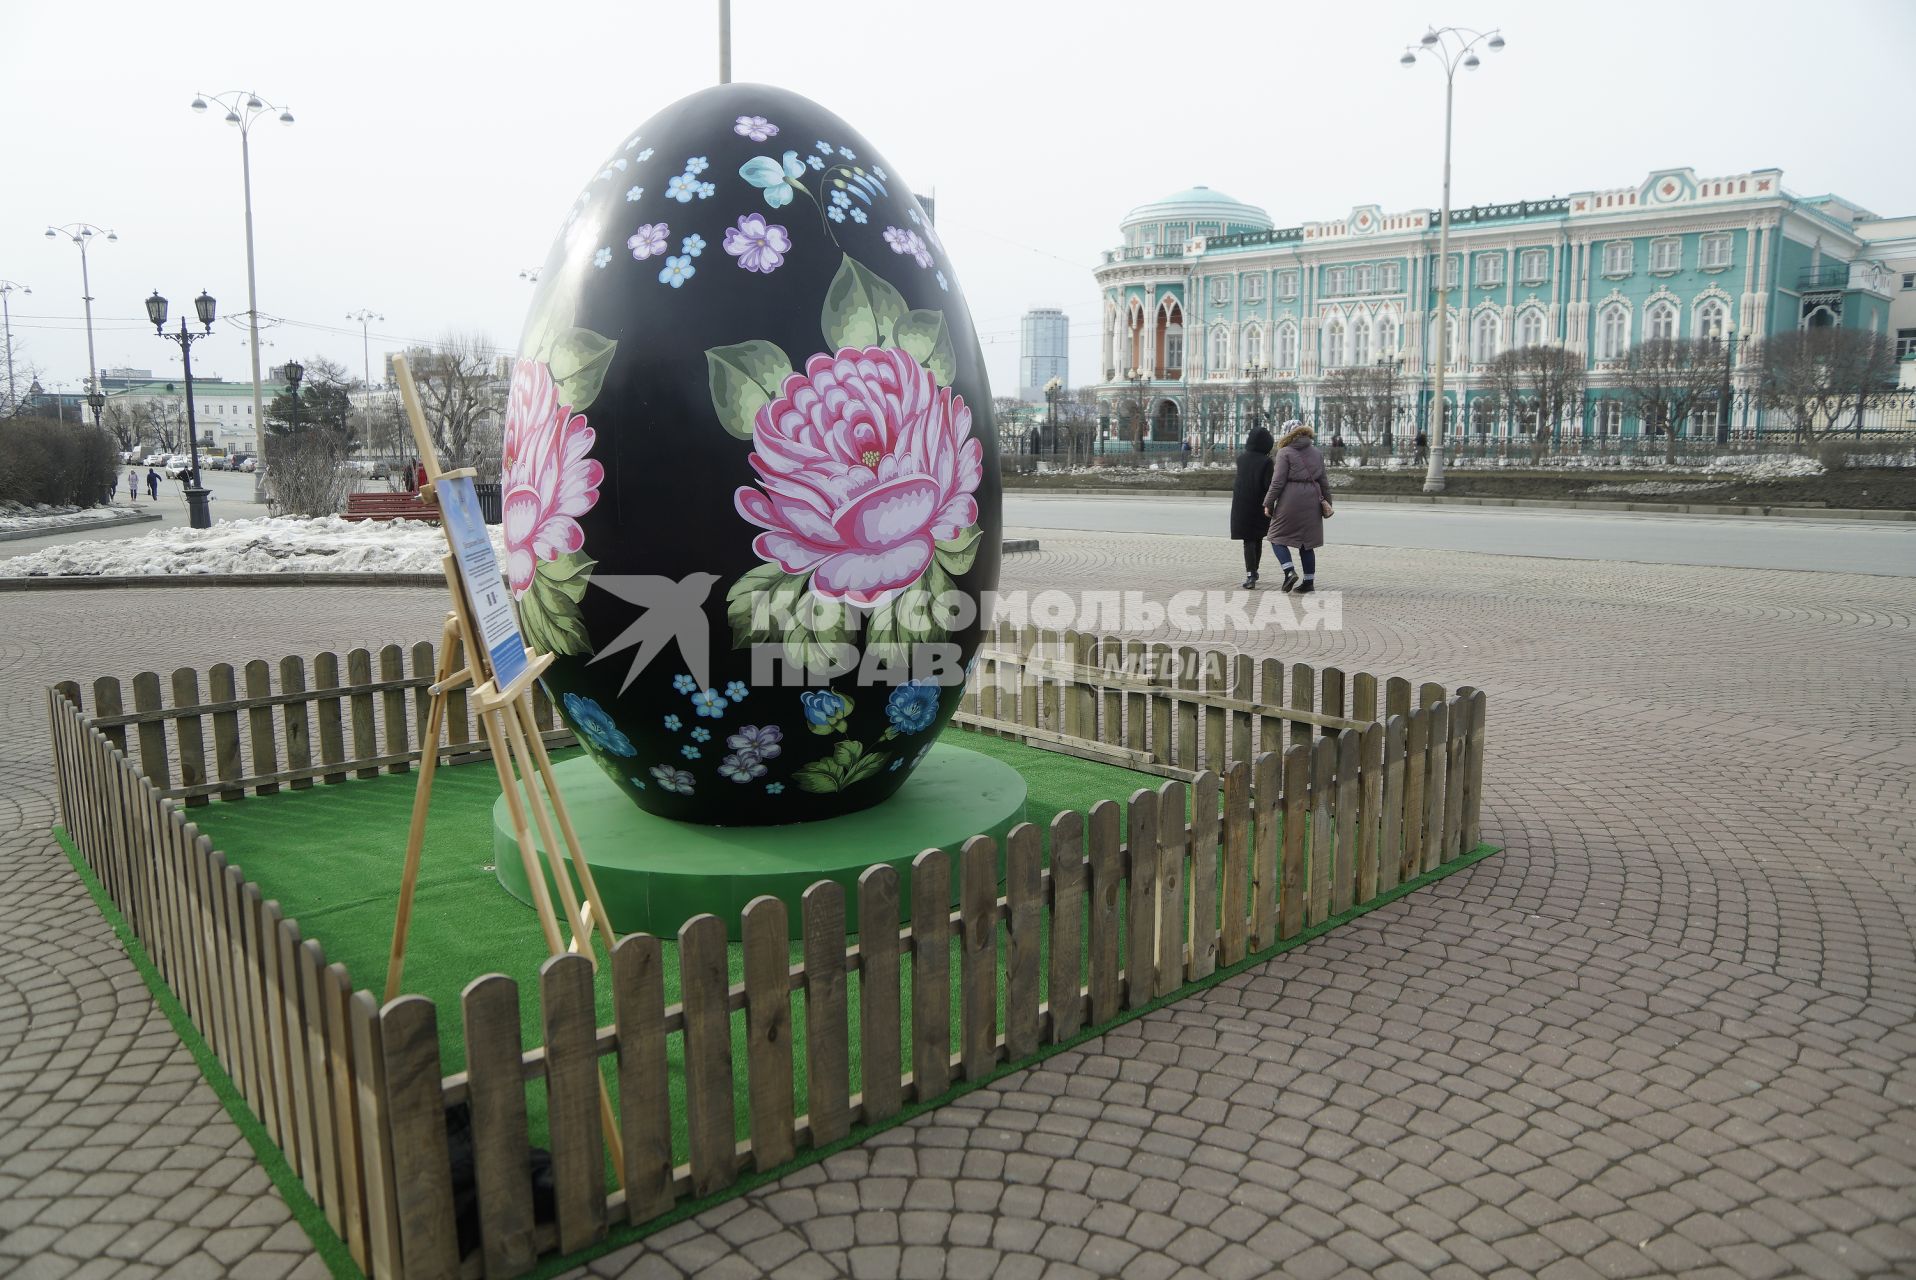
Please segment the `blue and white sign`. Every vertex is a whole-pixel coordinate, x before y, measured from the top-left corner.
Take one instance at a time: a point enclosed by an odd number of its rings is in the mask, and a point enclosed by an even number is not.
[[[496,687],[505,691],[526,669],[525,646],[482,514],[472,476],[439,479],[434,482],[446,534],[464,581],[470,610],[487,653]]]

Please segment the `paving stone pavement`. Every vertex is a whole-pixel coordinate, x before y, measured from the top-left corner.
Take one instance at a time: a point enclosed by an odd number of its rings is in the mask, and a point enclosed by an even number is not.
[[[1894,579],[1353,548],[1324,554],[1325,586],[1344,586],[1341,632],[1204,635],[1261,653],[1485,688],[1489,701],[1484,832],[1507,851],[1209,990],[593,1263],[578,1275],[756,1277],[1404,1276],[1727,1277],[1916,1275],[1916,957],[1912,766],[1916,766],[1916,599]],[[432,636],[441,610],[438,593],[400,588],[52,593],[0,605],[0,1130],[0,1273],[24,1275],[317,1275],[317,1261],[55,848],[39,689],[49,680]],[[1220,539],[1046,534],[1043,552],[1006,560],[1006,587],[1168,590],[1237,581],[1236,548]]]

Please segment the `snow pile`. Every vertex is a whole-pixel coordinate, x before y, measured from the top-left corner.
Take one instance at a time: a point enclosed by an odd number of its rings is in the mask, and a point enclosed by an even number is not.
[[[83,508],[14,503],[0,503],[0,534],[50,532],[122,517],[143,509],[132,505]]]
[[[1708,482],[1694,482],[1651,480],[1625,484],[1609,483],[1593,485],[1582,492],[1589,494],[1606,494],[1636,496],[1669,496],[1709,491],[1721,486]]]
[[[1730,454],[1716,457],[1700,469],[1704,474],[1733,476],[1740,479],[1763,480],[1823,475],[1825,469],[1819,460],[1801,455],[1772,453],[1768,454]]]
[[[323,573],[437,573],[447,545],[439,525],[409,520],[351,522],[334,516],[319,518],[282,517],[219,521],[210,529],[171,528],[153,531],[142,538],[71,543],[0,561],[0,576],[150,576],[316,572]],[[503,559],[500,530],[493,528],[491,536]]]

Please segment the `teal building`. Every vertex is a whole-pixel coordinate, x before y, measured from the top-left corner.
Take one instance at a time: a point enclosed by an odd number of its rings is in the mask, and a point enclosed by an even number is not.
[[[1621,385],[1630,346],[1652,338],[1703,338],[1724,342],[1731,435],[1750,436],[1773,430],[1753,393],[1757,374],[1750,356],[1765,335],[1798,327],[1832,325],[1887,331],[1896,280],[1868,233],[1879,217],[1840,197],[1792,195],[1774,168],[1701,179],[1690,169],[1657,170],[1635,186],[1452,210],[1447,265],[1445,416],[1473,437],[1517,436],[1551,428],[1521,406],[1496,407],[1484,375],[1498,353],[1513,346],[1559,345],[1584,356],[1588,383],[1582,407],[1557,426],[1562,438],[1618,438],[1639,432]],[[1413,434],[1433,408],[1439,212],[1423,208],[1394,212],[1364,204],[1333,220],[1279,228],[1263,210],[1201,185],[1135,207],[1123,218],[1121,245],[1104,253],[1095,273],[1102,299],[1101,394],[1113,423],[1131,422],[1142,400],[1153,444],[1171,447],[1191,434],[1194,411],[1260,390],[1284,412],[1311,418],[1334,370],[1381,366],[1393,370],[1398,434]],[[1718,408],[1712,404],[1679,430],[1715,438]],[[1231,413],[1228,433],[1241,435],[1243,414]],[[1131,432],[1110,427],[1112,445]]]

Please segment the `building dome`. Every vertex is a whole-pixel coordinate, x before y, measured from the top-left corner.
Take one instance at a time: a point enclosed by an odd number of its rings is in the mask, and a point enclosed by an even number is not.
[[[1237,200],[1220,191],[1199,184],[1135,207],[1124,216],[1120,227],[1127,232],[1136,227],[1167,227],[1179,223],[1184,228],[1181,235],[1154,236],[1162,242],[1199,234],[1224,234],[1271,229],[1275,224],[1264,210]]]

